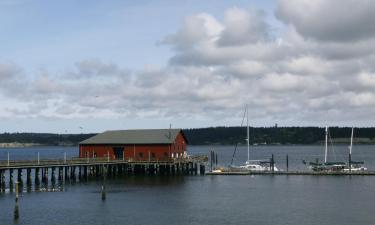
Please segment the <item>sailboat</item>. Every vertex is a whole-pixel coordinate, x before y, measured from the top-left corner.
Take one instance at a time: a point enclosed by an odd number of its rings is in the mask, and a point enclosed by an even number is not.
[[[328,126],[326,126],[325,129],[325,143],[324,162],[322,163],[321,164],[317,158],[315,162],[310,162],[309,165],[310,169],[311,169],[314,171],[343,171],[346,165],[346,163],[344,162],[329,162],[327,161],[328,149]],[[304,163],[306,162],[304,161],[303,161]]]
[[[351,139],[349,149],[349,161],[348,168],[345,168],[344,171],[349,171],[347,172],[355,171],[353,172],[360,171],[366,171],[367,169],[366,167],[362,166],[365,163],[362,161],[352,161],[352,153],[353,143],[354,129],[352,126],[351,135]]]
[[[278,171],[277,167],[273,165],[273,169],[271,166],[271,165],[270,161],[264,160],[250,160],[250,154],[249,135],[249,127],[248,112],[248,108],[246,104],[246,109],[245,109],[247,120],[247,139],[246,137],[247,145],[247,160],[244,165],[240,166],[239,168],[246,170],[253,171]]]

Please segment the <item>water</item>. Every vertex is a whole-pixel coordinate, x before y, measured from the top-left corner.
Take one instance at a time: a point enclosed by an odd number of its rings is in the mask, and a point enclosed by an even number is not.
[[[102,182],[77,183],[73,185],[67,185],[64,192],[39,192],[23,193],[20,199],[20,225],[59,224],[88,224],[93,225],[116,224],[146,224],[150,225],[179,224],[183,225],[188,224],[258,224],[262,225],[277,224],[325,224],[329,225],[372,224],[375,219],[373,211],[375,204],[375,196],[373,192],[375,188],[375,177],[369,176],[337,176],[333,177],[317,176],[182,176],[166,177],[133,176],[107,182],[107,198],[105,202],[101,202],[100,187]],[[285,155],[289,153],[290,166],[294,168],[305,168],[300,165],[302,159],[313,159],[322,156],[323,150],[321,146],[257,146],[252,152],[253,158],[268,158],[273,153],[278,164],[282,169],[285,161]],[[54,148],[45,148],[13,149],[10,155],[14,158],[34,158],[39,151],[42,159],[46,154],[50,158],[62,158],[64,153],[73,156],[79,152],[77,148]],[[14,194],[2,194],[0,198],[0,225],[13,224]],[[375,157],[372,153],[374,146],[356,146],[355,157],[356,161],[365,159],[367,168],[375,168]],[[219,163],[225,165],[230,162],[233,151],[233,146],[213,147],[219,153]],[[243,162],[247,156],[246,148],[241,147],[236,158],[236,163]],[[189,147],[190,152],[197,153],[207,153],[209,147],[205,146]],[[336,152],[338,157],[347,150],[346,146],[338,146]],[[0,159],[6,159],[8,149],[0,149]]]

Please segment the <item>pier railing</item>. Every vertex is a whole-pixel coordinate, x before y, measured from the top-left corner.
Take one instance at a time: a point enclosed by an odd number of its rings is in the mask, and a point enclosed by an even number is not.
[[[0,160],[0,168],[5,167],[22,167],[33,166],[37,167],[46,166],[55,166],[64,165],[68,166],[73,165],[80,165],[97,164],[120,163],[130,163],[145,164],[158,163],[156,164],[165,163],[186,163],[195,161],[195,159],[189,157],[185,158],[179,158],[160,160],[136,160],[131,158],[129,159],[109,159],[106,157],[101,158],[81,158],[59,159],[51,159],[29,160]]]

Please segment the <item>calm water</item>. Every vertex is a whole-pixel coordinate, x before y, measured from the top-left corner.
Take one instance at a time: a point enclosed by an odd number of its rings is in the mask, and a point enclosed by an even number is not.
[[[107,200],[102,203],[100,192],[100,182],[82,183],[67,185],[64,192],[39,192],[23,193],[20,199],[20,210],[21,218],[18,224],[88,224],[92,225],[111,224],[215,224],[265,224],[325,224],[330,225],[341,224],[374,224],[375,218],[373,211],[375,204],[375,177],[348,176],[326,177],[304,176],[212,176],[136,177],[132,176],[113,181],[107,181]],[[291,169],[305,168],[301,164],[302,159],[312,159],[322,156],[323,151],[321,146],[260,146],[253,149],[252,158],[269,158],[270,154],[274,154],[279,167],[283,168],[285,163],[285,154],[289,155]],[[69,156],[75,156],[78,152],[77,148],[54,148],[13,149],[11,153],[11,158],[21,158],[26,159],[35,158],[40,151],[41,158],[62,158],[65,151]],[[13,224],[12,217],[14,202],[14,194],[2,194],[0,198],[0,225]],[[365,160],[368,168],[375,169],[375,146],[355,146],[355,160]],[[213,147],[219,153],[219,164],[226,165],[230,162],[233,151],[233,146]],[[335,150],[337,159],[344,160],[347,150],[347,146],[340,146]],[[236,164],[240,163],[246,159],[246,148],[241,147],[236,158]],[[209,147],[190,147],[189,151],[196,154],[207,153]],[[8,149],[0,149],[0,159],[6,160]],[[335,154],[330,154],[333,160]]]

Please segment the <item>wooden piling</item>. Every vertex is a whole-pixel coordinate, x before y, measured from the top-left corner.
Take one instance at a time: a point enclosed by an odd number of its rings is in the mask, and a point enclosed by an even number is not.
[[[18,221],[19,219],[19,202],[18,204],[19,196],[19,184],[20,183],[16,182],[16,196],[15,201],[14,216],[14,221]]]
[[[58,167],[58,181],[61,182],[62,182],[63,178],[63,167],[59,166],[61,167]]]
[[[5,171],[3,170],[1,170],[0,177],[1,175],[1,179],[0,188],[2,192],[5,192],[6,180],[5,175]]]
[[[37,167],[34,172],[35,173],[34,176],[35,191],[39,191],[40,187],[40,183],[39,170],[41,170]]]
[[[47,191],[49,182],[48,175],[49,173],[48,168],[43,168],[44,172],[44,179],[43,177],[44,181],[44,185]]]
[[[17,181],[21,189],[23,188],[22,172],[22,169],[18,169],[17,174]]]
[[[27,189],[26,187],[28,193],[29,192],[30,192],[32,187],[31,174],[31,169],[29,168],[26,169],[27,174],[26,183]]]
[[[205,175],[205,165],[201,164],[200,165],[200,175]]]
[[[56,182],[55,171],[55,167],[52,167],[51,170],[51,184],[53,188],[55,188]]]
[[[9,169],[9,188],[10,192],[13,192],[14,186],[13,173],[13,169]]]

